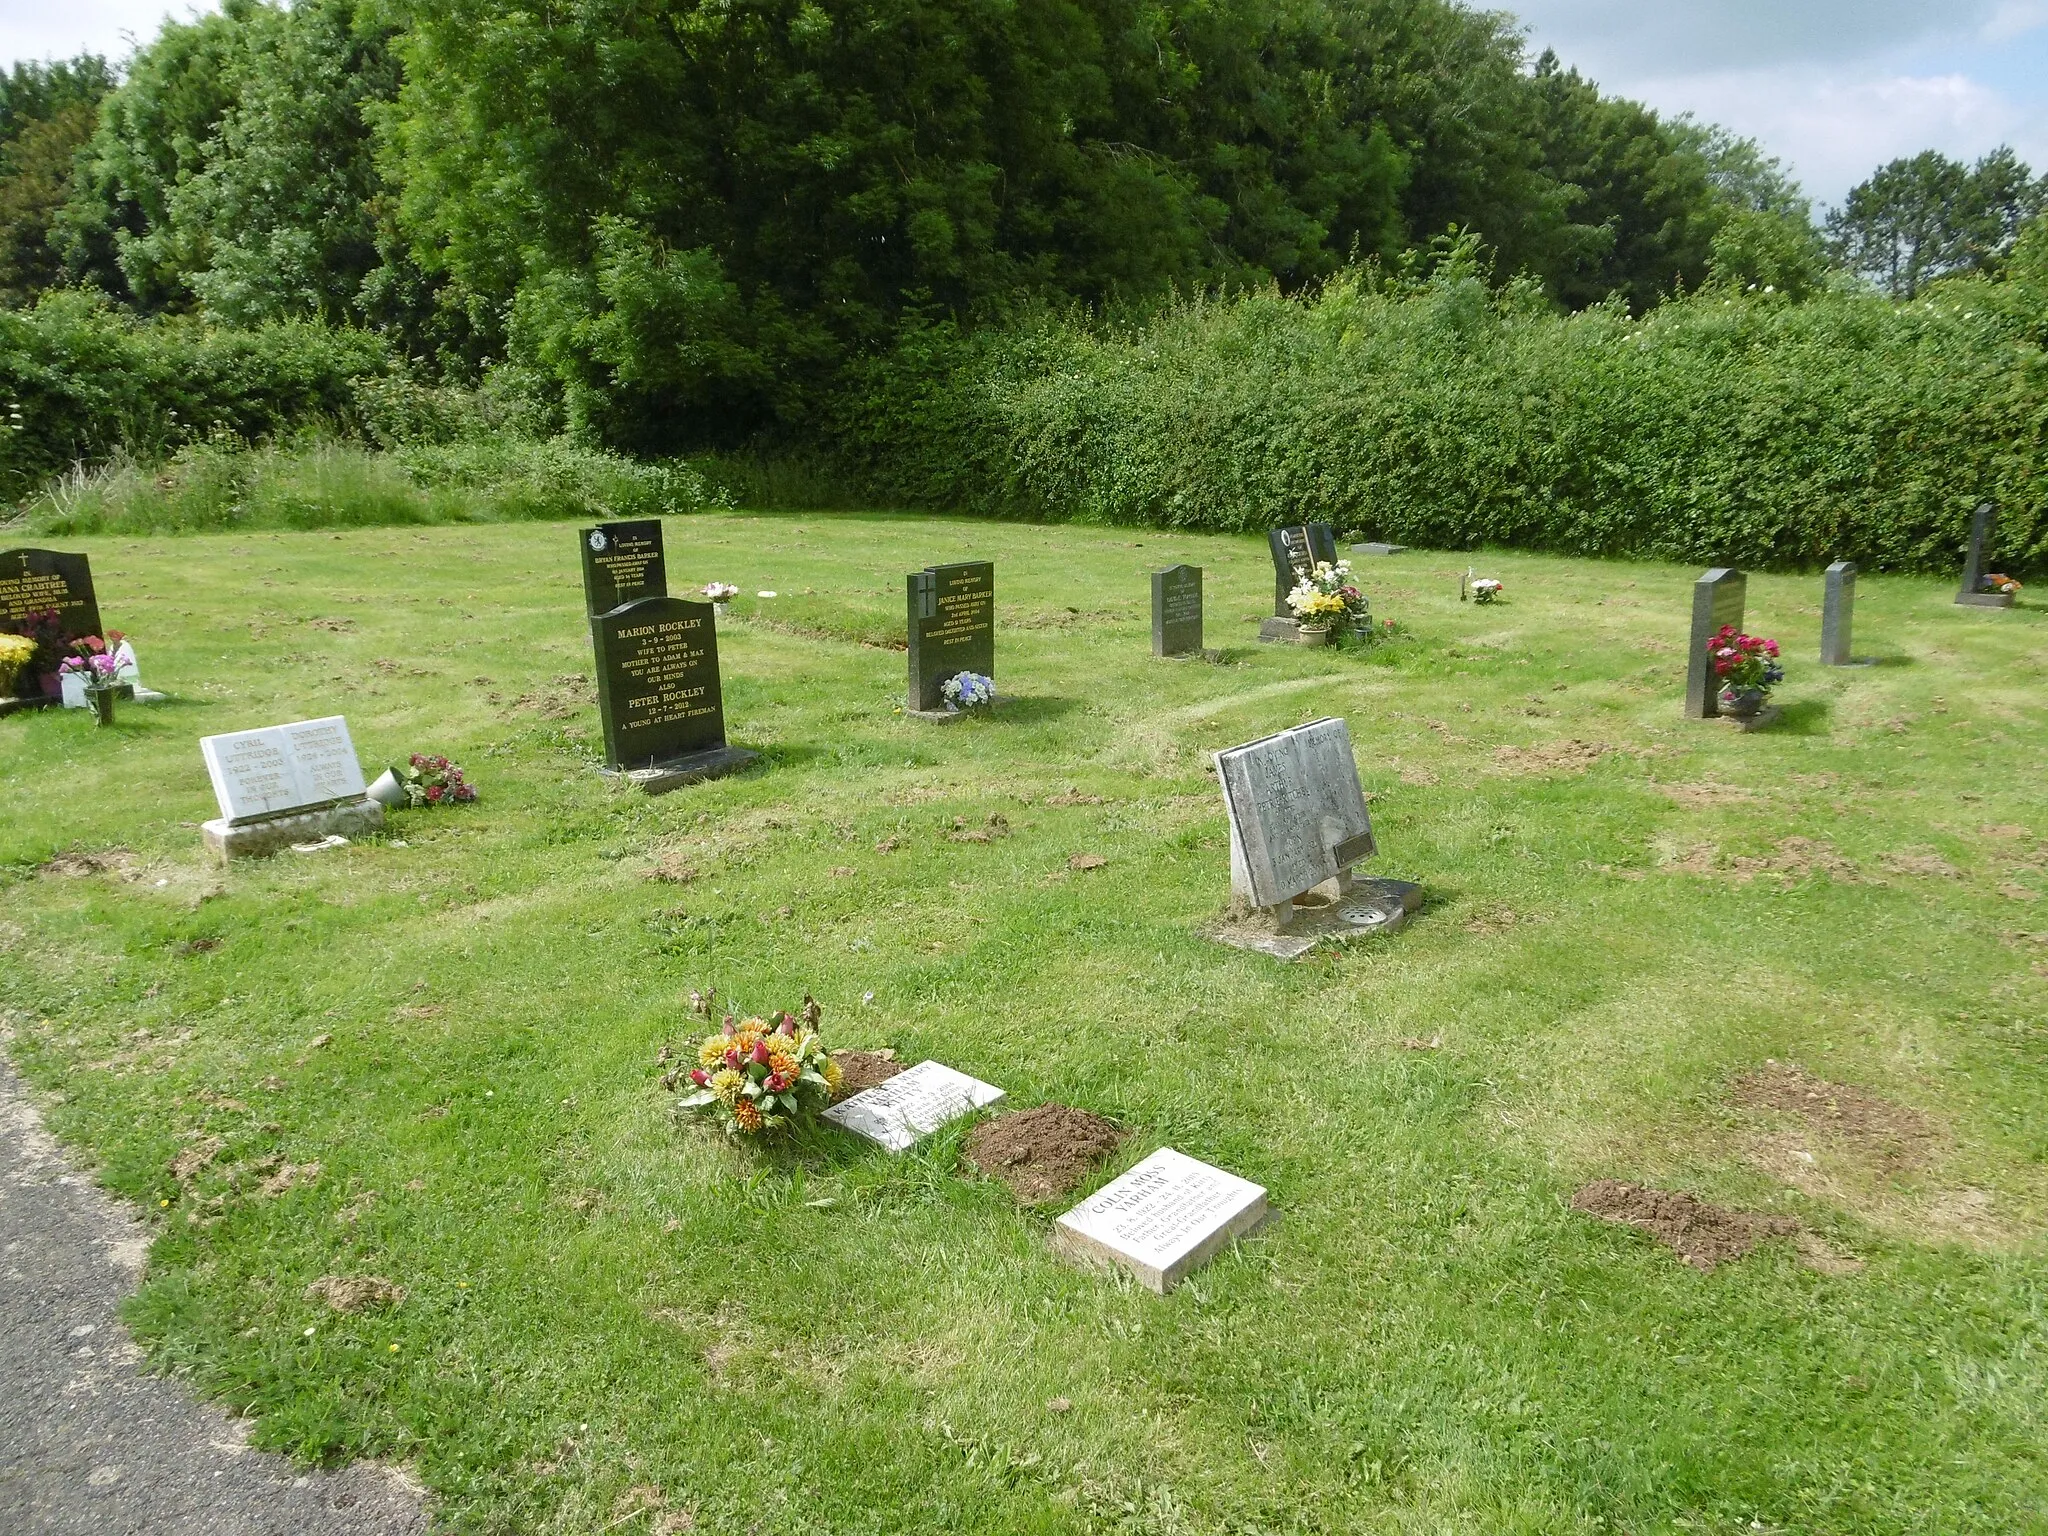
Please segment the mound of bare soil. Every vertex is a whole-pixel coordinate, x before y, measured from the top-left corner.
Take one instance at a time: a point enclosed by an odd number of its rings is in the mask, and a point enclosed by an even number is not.
[[[1050,1103],[988,1120],[973,1130],[965,1146],[966,1159],[978,1172],[1003,1182],[1021,1202],[1033,1203],[1065,1195],[1082,1183],[1096,1164],[1119,1146],[1127,1132],[1112,1120],[1071,1106]]]
[[[905,1070],[889,1053],[853,1050],[832,1051],[831,1057],[841,1069],[842,1079],[836,1098],[841,1100],[876,1086]]]
[[[113,848],[94,852],[74,851],[60,853],[37,868],[39,873],[62,878],[78,878],[107,873],[124,873],[135,865],[138,856],[126,848]]]
[[[1563,742],[1524,748],[1511,745],[1496,747],[1494,754],[1495,771],[1526,774],[1553,772],[1584,772],[1600,760],[1602,756],[1617,749],[1609,744],[1572,739]]]
[[[1574,1195],[1573,1209],[1643,1231],[1674,1250],[1685,1262],[1706,1274],[1722,1263],[1741,1259],[1767,1238],[1796,1236],[1803,1229],[1798,1219],[1731,1210],[1711,1205],[1686,1192],[1658,1190],[1605,1178],[1584,1186]]]
[[[306,1300],[324,1300],[335,1312],[356,1313],[367,1310],[378,1310],[399,1304],[406,1295],[405,1289],[377,1276],[344,1277],[330,1275],[321,1277],[305,1289]]]
[[[1772,1062],[1736,1080],[1733,1100],[1743,1108],[1786,1112],[1800,1116],[1816,1129],[1837,1136],[1887,1170],[1917,1165],[1927,1158],[1935,1132],[1921,1112],[1891,1102],[1858,1087],[1820,1079],[1794,1065]]]

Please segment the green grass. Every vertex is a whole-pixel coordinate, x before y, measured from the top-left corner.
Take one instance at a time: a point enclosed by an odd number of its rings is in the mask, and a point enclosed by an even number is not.
[[[149,1277],[130,1314],[156,1361],[258,1419],[256,1442],[315,1459],[374,1453],[410,1464],[456,1530],[580,1532],[666,1528],[726,1532],[2040,1531],[2048,1528],[2048,908],[2048,792],[2042,784],[2048,612],[1959,610],[1936,582],[1864,579],[1856,672],[1817,667],[1819,577],[1752,577],[1750,620],[1791,658],[1782,725],[1754,736],[1678,717],[1691,570],[1497,555],[1508,599],[1491,611],[1455,601],[1462,554],[1361,563],[1376,609],[1408,634],[1365,658],[1251,644],[1272,588],[1262,540],[809,513],[671,520],[670,582],[778,589],[720,632],[730,736],[766,756],[753,773],[651,800],[601,779],[577,570],[569,524],[89,540],[105,620],[136,635],[147,680],[176,698],[97,732],[77,712],[0,720],[0,1001],[55,1129],[156,1223]],[[1282,1219],[1161,1300],[1051,1255],[1049,1218],[958,1169],[958,1129],[896,1159],[837,1137],[755,1156],[672,1120],[651,1063],[691,986],[766,1009],[817,993],[833,1043],[934,1056],[1005,1087],[1015,1107],[1058,1098],[1133,1126],[1123,1164],[1165,1143],[1266,1184]],[[1432,904],[1404,933],[1287,966],[1200,937],[1227,894],[1225,830],[1207,752],[1324,713],[1349,720],[1388,873],[1424,881]],[[465,811],[395,816],[387,839],[215,872],[195,828],[212,811],[197,736],[332,711],[346,712],[368,769],[421,748],[464,762],[485,797]],[[939,728],[900,717],[902,572],[972,556],[996,561],[1003,715]],[[1823,1275],[1785,1241],[1703,1277],[1643,1237],[1572,1213],[1572,1190],[1607,1175],[1798,1216],[1862,1271]],[[1775,1058],[1923,1111],[1938,1129],[1927,1161],[1901,1169],[1730,1100],[1731,1079]],[[1146,570],[1182,559],[1206,566],[1214,666],[1149,658]],[[301,1294],[321,1274],[380,1274],[409,1289],[397,1310],[342,1318]],[[1743,875],[1790,837],[1827,845],[1834,873]],[[318,1181],[265,1200],[249,1165],[271,1154],[323,1165]],[[128,869],[80,877],[37,871],[57,851],[124,848]],[[1575,740],[1618,747],[1581,772],[1500,753]],[[200,1134],[227,1145],[187,1189],[166,1168]],[[1014,835],[986,846],[946,837],[999,811]],[[681,886],[646,878],[661,861],[699,872]]]

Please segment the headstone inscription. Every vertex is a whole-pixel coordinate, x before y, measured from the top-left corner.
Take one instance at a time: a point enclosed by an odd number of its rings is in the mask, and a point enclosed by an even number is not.
[[[1684,712],[1687,718],[1709,719],[1718,717],[1718,685],[1708,653],[1708,642],[1724,625],[1742,629],[1746,598],[1746,576],[1734,568],[1713,568],[1704,573],[1694,584],[1687,673],[1687,687]]]
[[[1857,661],[1852,658],[1852,627],[1857,569],[1853,562],[1837,561],[1827,566],[1824,581],[1824,601],[1821,640],[1821,660],[1823,665],[1844,667],[1872,665],[1869,661]]]
[[[710,604],[659,595],[633,601],[591,618],[606,766],[652,794],[726,774],[757,759],[758,754],[729,746],[725,739],[716,636]]]
[[[591,617],[608,612],[630,601],[667,595],[662,525],[659,518],[602,524],[580,531],[586,610]]]
[[[221,816],[202,824],[202,838],[209,850],[222,860],[265,855],[295,843],[375,830],[383,825],[385,808],[365,796],[365,783],[344,717],[337,716],[201,738],[200,744]]]
[[[1956,603],[1965,606],[2010,607],[2014,601],[2010,593],[1982,591],[1995,540],[1998,508],[1995,502],[1987,500],[1979,504],[1974,510],[1964,566]]]
[[[929,1059],[826,1109],[823,1118],[895,1152],[905,1151],[923,1137],[951,1121],[1004,1098],[1003,1090]]]
[[[1198,654],[1203,650],[1203,568],[1182,564],[1151,573],[1153,655],[1162,657]]]
[[[87,555],[40,549],[24,548],[0,552],[0,630],[30,635],[41,616],[55,612],[59,637],[65,642],[103,632]],[[24,698],[58,700],[54,661],[44,665],[31,664],[15,681],[15,692]]]
[[[1231,910],[1215,936],[1224,942],[1294,959],[1320,940],[1395,929],[1421,904],[1421,887],[1406,881],[1354,879],[1351,867],[1378,852],[1345,721],[1328,717],[1215,754],[1215,760],[1230,828]]]
[[[945,714],[944,682],[964,671],[994,677],[993,564],[987,561],[934,566],[906,576],[908,636],[908,709],[913,713],[937,717]]]
[[[1060,1218],[1053,1229],[1055,1246],[1080,1261],[1120,1265],[1151,1291],[1164,1295],[1189,1273],[1233,1241],[1262,1225],[1271,1213],[1263,1187],[1169,1148],[1161,1148]]]

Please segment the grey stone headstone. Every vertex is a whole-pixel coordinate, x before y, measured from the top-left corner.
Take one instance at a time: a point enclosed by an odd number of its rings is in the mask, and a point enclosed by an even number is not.
[[[1719,686],[1708,653],[1708,642],[1721,627],[1731,625],[1739,630],[1743,626],[1746,596],[1746,576],[1734,568],[1712,568],[1694,583],[1684,715],[1689,718],[1717,718]]]
[[[1345,721],[1326,718],[1215,754],[1230,830],[1232,905],[1238,911],[1287,909],[1296,897],[1346,873],[1351,865],[1373,855],[1377,850]]]
[[[29,617],[55,611],[62,641],[103,633],[87,555],[23,547],[0,553],[0,631],[29,635]],[[40,700],[44,677],[56,671],[63,649],[43,649],[24,667],[14,686],[19,695]],[[47,686],[54,690],[54,678]]]
[[[1328,523],[1308,523],[1269,530],[1269,546],[1275,569],[1275,616],[1293,617],[1286,599],[1291,590],[1310,574],[1318,563],[1336,563],[1337,557],[1335,530]]]
[[[1821,659],[1823,666],[1854,666],[1852,658],[1852,624],[1857,570],[1853,562],[1837,561],[1828,566],[1825,573],[1824,602],[1821,642]]]
[[[660,596],[628,603],[590,619],[596,659],[599,703],[607,766],[615,770],[654,769],[725,746],[716,633],[710,603]]]
[[[1162,657],[1199,653],[1203,647],[1203,569],[1183,564],[1151,573],[1153,655]]]
[[[646,597],[667,596],[662,525],[659,518],[602,524],[579,531],[587,615],[596,616]]]
[[[1371,541],[1350,545],[1352,552],[1369,556],[1390,556],[1406,552],[1407,546],[1394,543],[1378,541]]]
[[[993,565],[987,561],[934,566],[906,577],[908,620],[908,707],[914,711],[934,711],[944,709],[943,683],[964,671],[994,678]]]
[[[1983,596],[1982,589],[1995,540],[1997,517],[1997,504],[1987,499],[1974,509],[1957,601],[1966,604]]]
[[[1170,1148],[1162,1148],[1059,1218],[1052,1233],[1055,1246],[1082,1262],[1124,1268],[1149,1290],[1162,1295],[1232,1241],[1257,1229],[1270,1215],[1265,1188]]]

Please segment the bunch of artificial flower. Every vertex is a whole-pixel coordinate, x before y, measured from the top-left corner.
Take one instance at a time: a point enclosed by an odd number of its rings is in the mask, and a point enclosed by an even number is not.
[[[967,670],[945,680],[941,688],[942,695],[949,708],[965,710],[992,706],[995,696],[995,684],[992,678]]]
[[[59,675],[80,675],[89,691],[117,687],[118,663],[104,640],[94,635],[80,637],[73,642],[72,654],[64,658],[58,667]]]
[[[1707,644],[1715,675],[1722,684],[1724,695],[1750,689],[1766,692],[1785,676],[1778,659],[1780,649],[1774,640],[1739,633],[1734,626],[1722,626]]]
[[[17,681],[38,650],[36,641],[26,636],[0,632],[0,696],[10,696],[18,690]]]
[[[735,584],[714,581],[707,584],[703,589],[705,598],[714,603],[722,603],[730,601],[740,590]]]
[[[1470,583],[1472,599],[1475,603],[1488,604],[1493,603],[1503,589],[1503,584],[1500,580],[1491,578],[1477,578]]]
[[[821,1008],[807,993],[801,1015],[780,1010],[766,1019],[724,1017],[721,1029],[702,1038],[696,1049],[697,1064],[686,1071],[673,1067],[661,1080],[673,1091],[684,1075],[694,1088],[677,1101],[678,1110],[703,1110],[734,1136],[766,1136],[812,1121],[831,1101],[841,1082],[841,1068],[831,1060],[818,1030]],[[711,999],[692,995],[693,1010],[708,1016]]]
[[[1989,573],[1982,578],[1982,588],[1983,592],[2016,595],[2022,590],[2022,584],[2010,577],[1999,573]]]
[[[1351,581],[1349,561],[1318,562],[1310,575],[1298,584],[1288,595],[1288,605],[1302,625],[1341,631],[1369,624],[1369,606],[1365,597]]]
[[[411,808],[417,808],[475,801],[477,797],[475,788],[467,782],[462,769],[442,756],[415,753],[411,755],[408,766],[399,772]]]

